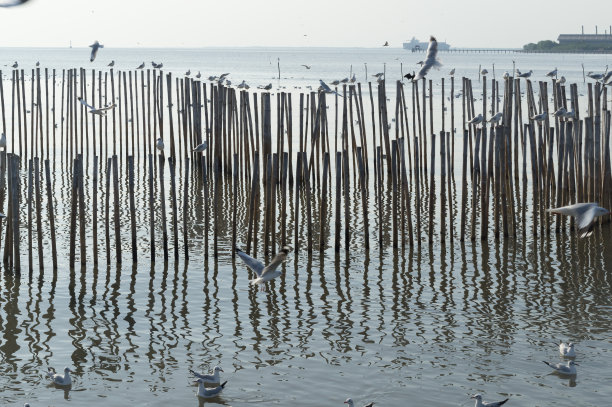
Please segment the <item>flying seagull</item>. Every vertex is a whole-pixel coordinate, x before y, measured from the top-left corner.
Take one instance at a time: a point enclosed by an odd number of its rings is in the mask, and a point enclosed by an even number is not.
[[[77,98],[81,104],[89,109],[90,109],[90,113],[95,114],[101,116],[106,116],[107,112],[113,109],[117,106],[113,103],[107,106],[100,108],[94,108],[96,107],[90,105],[84,100],[79,96]]]
[[[205,398],[209,398],[214,397],[219,395],[224,388],[227,383],[227,381],[226,381],[220,385],[214,388],[206,388],[204,384],[205,383],[203,379],[199,379],[194,382],[198,383],[198,391],[196,394],[197,396]]]
[[[352,399],[351,398],[347,398],[343,403],[348,405],[348,407],[354,407],[354,403]],[[374,402],[371,402],[367,404],[362,407],[372,407],[374,404]]]
[[[220,373],[218,372],[223,372],[222,368],[218,366],[214,366],[213,373],[209,375],[203,374],[198,373],[193,370],[189,370],[191,374],[200,379],[204,381],[204,384],[213,384],[220,383]]]
[[[561,363],[557,363],[555,364],[545,361],[542,362],[546,364],[558,373],[565,375],[575,375],[577,374],[576,367],[574,366],[579,365],[572,360],[570,360],[565,364]]]
[[[96,40],[93,44],[88,47],[91,47],[92,49],[91,51],[90,62],[93,62],[95,59],[99,48],[101,48],[105,47]]]
[[[475,407],[500,407],[510,399],[501,400],[503,401],[493,402],[484,402],[482,401],[482,397],[480,394],[476,394],[472,396],[471,397],[471,398],[476,400],[475,403]]]
[[[255,285],[260,285],[260,291],[265,291],[265,283],[281,275],[281,271],[277,269],[286,259],[288,254],[292,249],[286,245],[280,251],[271,261],[266,267],[261,261],[260,261],[248,255],[238,248],[235,248],[237,254],[250,269],[256,273],[257,278],[250,281],[250,284]]]
[[[572,358],[576,356],[575,349],[575,344],[570,342],[566,343],[565,344],[562,340],[558,345],[560,355],[565,357]]]
[[[438,68],[442,66],[441,62],[437,59],[438,45],[437,40],[431,35],[427,51],[427,56],[424,62],[415,79],[413,79],[417,81],[425,77],[432,67]]]
[[[571,216],[575,217],[576,221],[577,232],[581,238],[588,237],[593,233],[594,221],[595,217],[606,215],[610,213],[606,208],[599,207],[597,203],[579,203],[571,205],[557,208],[552,208],[548,209],[548,212],[558,214]]]
[[[62,375],[56,372],[54,368],[49,368],[49,369],[46,373],[53,381],[53,383],[62,386],[70,386],[71,384],[71,379],[70,374],[72,371],[68,367],[64,367],[64,375]]]
[[[308,70],[311,69],[311,65],[302,64],[301,66],[302,66]]]
[[[416,76],[414,72],[412,74],[410,73],[405,74],[404,77],[408,80],[413,80],[415,76]]]
[[[0,7],[10,7],[22,5],[28,1],[29,0],[3,0],[1,1],[0,2]]]
[[[193,149],[194,152],[202,152],[207,149],[208,145],[207,141],[204,141],[204,142],[200,144]]]

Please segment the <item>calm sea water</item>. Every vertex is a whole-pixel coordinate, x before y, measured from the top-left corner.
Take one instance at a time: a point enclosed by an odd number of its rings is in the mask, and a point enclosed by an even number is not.
[[[161,258],[160,226],[156,225],[158,257],[151,267],[147,210],[138,211],[139,265],[129,264],[129,224],[121,225],[124,247],[123,265],[92,267],[90,256],[87,267],[70,272],[67,264],[70,184],[69,170],[58,164],[53,170],[61,266],[54,275],[46,258],[44,272],[39,272],[35,254],[33,273],[24,272],[20,278],[4,271],[0,277],[0,405],[62,406],[67,405],[161,406],[168,405],[339,405],[349,396],[360,406],[371,400],[382,406],[426,405],[453,406],[472,404],[469,394],[482,393],[486,401],[512,398],[508,405],[547,406],[599,406],[609,404],[611,372],[607,364],[612,352],[612,229],[604,225],[591,239],[579,240],[568,234],[498,243],[424,243],[419,250],[363,250],[362,218],[351,218],[351,250],[293,254],[283,268],[284,274],[263,294],[248,286],[249,275],[240,260],[232,260],[230,227],[222,228],[220,258],[205,258],[202,238],[190,240],[190,259],[164,264]],[[349,76],[351,66],[365,80],[365,61],[369,74],[386,70],[388,78],[400,76],[400,60],[405,73],[422,55],[395,49],[292,49],[116,50],[104,48],[93,65],[87,62],[88,49],[1,49],[3,63],[17,61],[28,70],[39,59],[42,65],[59,69],[77,66],[101,68],[114,58],[118,69],[133,69],[143,61],[163,62],[165,68],[180,75],[189,69],[207,76],[229,71],[233,82],[301,88]],[[441,54],[445,68],[431,77],[435,80],[452,67],[476,80],[479,64],[500,76],[515,63],[519,69],[541,75],[557,66],[570,82],[582,82],[582,70],[603,71],[608,63],[606,55],[529,55]],[[228,384],[221,397],[205,401],[197,398],[187,369],[208,370],[217,364],[223,367]],[[560,361],[554,342],[560,339],[577,342],[578,375],[573,380],[555,375],[541,361]],[[190,210],[186,216],[190,235],[203,236],[202,187],[195,178],[188,185],[178,182],[179,206],[186,187]],[[43,373],[48,367],[75,369],[74,384],[68,392],[50,385]],[[384,193],[382,213],[370,202],[371,231],[381,223],[387,240],[390,228],[389,194]],[[136,190],[137,202],[145,202],[149,194],[145,181]],[[239,191],[238,208],[246,208],[246,191]],[[231,187],[223,188],[223,201],[231,201]],[[356,213],[361,203],[357,194],[350,200]],[[272,80],[280,58],[281,80]],[[146,175],[137,164],[136,178],[144,180]],[[291,214],[288,231],[291,236],[296,222]],[[221,217],[229,226],[232,212],[227,211]],[[246,242],[245,231],[239,230],[238,243]],[[239,223],[245,225],[243,210],[239,212]],[[86,198],[90,208],[92,197],[89,189]],[[122,197],[122,208],[127,208],[127,197]],[[104,251],[101,224],[100,251]],[[51,250],[45,235],[45,253]],[[293,197],[287,204],[293,214]],[[311,71],[299,66],[311,63]]]

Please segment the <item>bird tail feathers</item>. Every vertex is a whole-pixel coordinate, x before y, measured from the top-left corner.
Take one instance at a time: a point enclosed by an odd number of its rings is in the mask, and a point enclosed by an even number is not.
[[[224,388],[227,383],[227,381],[226,381],[221,384],[221,388]]]

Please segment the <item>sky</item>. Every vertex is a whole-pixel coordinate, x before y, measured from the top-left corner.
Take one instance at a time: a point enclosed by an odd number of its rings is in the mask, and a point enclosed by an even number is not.
[[[24,6],[0,9],[0,46],[57,47],[69,46],[71,40],[74,47],[86,47],[96,39],[108,47],[189,47],[262,46],[329,47],[379,47],[387,40],[391,47],[400,47],[414,36],[425,42],[431,34],[455,47],[486,48],[519,48],[528,43],[546,39],[555,40],[560,33],[579,33],[583,24],[586,33],[594,33],[596,24],[602,34],[612,23],[596,10],[608,10],[608,2],[603,0],[587,1],[580,6],[567,0],[552,2],[525,0],[500,1],[464,0],[351,0],[225,0],[221,1],[197,0],[30,0]]]

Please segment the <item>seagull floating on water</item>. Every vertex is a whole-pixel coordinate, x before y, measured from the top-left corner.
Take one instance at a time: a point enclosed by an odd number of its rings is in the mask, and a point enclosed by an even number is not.
[[[575,344],[570,342],[566,343],[562,342],[561,340],[558,346],[560,355],[566,357],[574,357],[576,356],[575,349]]]
[[[506,403],[509,399],[508,398],[504,400],[496,402],[485,402],[482,400],[482,396],[480,394],[476,394],[472,396],[471,397],[471,398],[476,400],[475,403],[475,407],[497,407],[501,406]]]
[[[542,362],[546,364],[558,373],[566,375],[575,375],[577,374],[576,367],[574,366],[579,365],[572,360],[568,360],[565,364],[561,363],[557,363],[555,364],[545,361]]]
[[[207,141],[204,141],[204,142],[200,144],[193,149],[194,152],[202,152],[207,149],[208,145]]]
[[[261,261],[260,261],[250,256],[238,248],[235,248],[237,254],[250,269],[256,273],[257,278],[250,280],[250,285],[260,285],[260,291],[265,291],[265,283],[278,277],[283,273],[278,268],[286,259],[288,254],[292,249],[288,246],[284,246],[280,251],[271,261],[266,267]]]
[[[437,59],[438,45],[437,40],[431,35],[427,51],[427,57],[417,75],[415,79],[417,81],[425,77],[432,67],[438,68],[442,66],[441,62]]]
[[[54,368],[49,368],[49,369],[46,373],[53,381],[53,383],[62,386],[70,386],[71,384],[71,380],[70,373],[72,373],[71,369],[65,366],[64,371],[64,375],[57,373],[56,372]]]
[[[96,40],[93,44],[88,47],[91,47],[92,48],[90,58],[90,62],[93,62],[95,59],[99,48],[101,48],[105,47]]]
[[[220,383],[220,373],[218,372],[223,372],[222,368],[218,366],[215,366],[211,375],[202,374],[198,373],[193,370],[189,370],[191,374],[200,379],[205,383],[203,384],[213,384]]]
[[[113,103],[107,106],[100,108],[94,108],[96,107],[90,105],[79,96],[77,98],[81,104],[89,109],[90,109],[90,113],[102,116],[106,116],[107,112],[115,108],[116,104]]]
[[[348,405],[348,407],[354,407],[354,403],[352,399],[351,398],[347,398],[343,403]],[[372,407],[374,404],[374,402],[371,402],[367,404],[362,407]]]
[[[227,383],[227,381],[224,382],[220,385],[214,388],[209,389],[205,387],[204,383],[206,382],[202,379],[199,379],[195,381],[199,384],[198,387],[198,391],[196,394],[197,396],[205,398],[209,398],[214,397],[219,395],[224,388]]]
[[[162,138],[158,138],[156,141],[156,147],[159,151],[163,151],[164,149],[164,143]]]
[[[596,203],[578,203],[572,205],[556,208],[552,208],[548,209],[548,212],[553,213],[571,216],[575,217],[578,235],[582,238],[590,236],[593,232],[594,222],[595,217],[606,215],[610,213],[607,209],[601,207]]]

